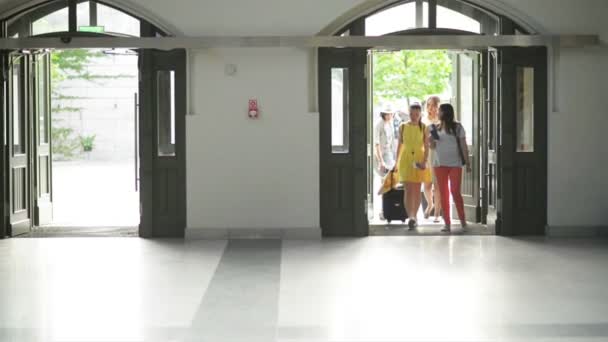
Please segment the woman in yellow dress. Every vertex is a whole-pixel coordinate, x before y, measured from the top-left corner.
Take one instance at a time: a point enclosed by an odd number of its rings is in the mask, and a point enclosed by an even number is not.
[[[430,148],[429,147],[429,132],[427,126],[423,124],[421,120],[422,114],[422,109],[420,104],[414,104],[410,106],[410,119],[408,122],[401,124],[399,131],[399,144],[397,154],[398,158],[397,169],[399,173],[400,179],[405,185],[405,194],[404,202],[409,218],[408,225],[410,230],[417,228],[417,215],[421,202],[421,184],[432,182],[432,176],[428,161]]]

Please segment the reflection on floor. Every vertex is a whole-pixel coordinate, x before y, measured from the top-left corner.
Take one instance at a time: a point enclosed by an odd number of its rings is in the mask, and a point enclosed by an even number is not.
[[[118,341],[141,342],[229,342],[430,341],[573,342],[608,341],[608,308],[606,304],[608,240],[583,240],[519,239],[490,236],[446,236],[442,237],[375,237],[363,239],[329,239],[321,241],[275,241],[262,240],[216,241],[149,240],[134,238],[94,238],[14,239],[0,240],[0,341],[5,342],[85,342]]]
[[[34,238],[51,237],[55,238],[60,237],[138,237],[138,227],[123,227],[125,228],[117,227],[39,227],[33,229],[31,233],[18,237],[23,238]]]

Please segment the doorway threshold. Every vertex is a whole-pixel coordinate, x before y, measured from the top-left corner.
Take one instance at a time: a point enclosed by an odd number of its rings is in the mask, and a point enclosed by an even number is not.
[[[413,230],[409,230],[407,224],[382,224],[380,225],[370,225],[369,235],[372,236],[494,236],[496,234],[494,229],[480,224],[469,224],[469,227],[466,232],[463,232],[458,224],[454,225],[451,233],[441,233],[442,225],[421,225]]]
[[[34,230],[27,234],[20,236],[22,238],[54,238],[77,237],[138,237],[138,227],[78,227],[72,226],[68,227],[62,226],[45,226],[36,228]]]

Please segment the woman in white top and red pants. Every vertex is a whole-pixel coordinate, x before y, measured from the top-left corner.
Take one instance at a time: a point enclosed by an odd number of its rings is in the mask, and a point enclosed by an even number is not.
[[[444,104],[440,106],[439,113],[440,125],[431,127],[431,131],[435,130],[435,133],[431,134],[431,146],[435,151],[434,169],[439,188],[445,226],[441,232],[451,232],[451,220],[449,195],[452,194],[463,230],[467,229],[467,223],[465,215],[463,198],[461,193],[462,169],[465,164],[467,172],[471,172],[471,168],[468,149],[466,139],[466,133],[463,126],[459,123],[455,121],[455,115],[453,106],[449,104]]]

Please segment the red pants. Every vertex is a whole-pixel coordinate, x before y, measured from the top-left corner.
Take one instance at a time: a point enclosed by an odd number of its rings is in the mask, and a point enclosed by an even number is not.
[[[449,196],[451,192],[453,198],[457,209],[459,218],[463,224],[466,222],[463,199],[461,192],[462,171],[462,167],[434,167],[435,174],[439,188],[444,220],[446,225],[451,225],[450,204]]]

